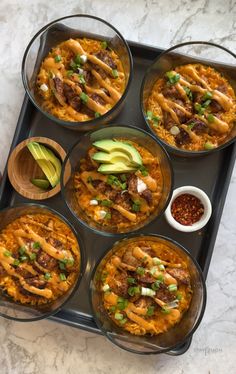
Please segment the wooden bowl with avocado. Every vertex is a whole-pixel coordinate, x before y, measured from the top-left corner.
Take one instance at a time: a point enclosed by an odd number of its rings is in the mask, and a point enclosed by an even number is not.
[[[66,155],[65,151],[58,143],[51,139],[43,137],[31,137],[18,144],[12,152],[9,158],[7,167],[9,180],[16,191],[21,195],[29,199],[36,200],[45,200],[57,194],[60,190],[60,179],[62,163]]]

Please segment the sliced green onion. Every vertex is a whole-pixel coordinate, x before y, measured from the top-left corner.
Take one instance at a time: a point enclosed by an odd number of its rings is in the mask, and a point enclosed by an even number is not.
[[[214,122],[215,118],[214,115],[210,114],[207,116],[207,120],[211,123]]]
[[[206,100],[202,105],[202,107],[206,108],[207,107],[210,105],[211,101],[212,100]]]
[[[127,178],[125,174],[121,174],[120,177],[120,178],[122,182],[126,182],[127,180]]]
[[[152,316],[154,313],[154,306],[149,306],[147,310],[146,316],[147,315],[148,316]]]
[[[127,280],[128,283],[131,284],[135,284],[136,283],[136,279],[131,277],[128,277]]]
[[[80,99],[85,103],[87,103],[88,99],[88,97],[83,91],[80,95]]]
[[[114,312],[116,309],[116,305],[115,307],[114,305],[110,307],[109,310],[109,311]]]
[[[109,212],[107,212],[104,218],[107,219],[111,219],[111,213]]]
[[[179,74],[174,72],[175,71],[168,71],[170,72],[166,72],[166,74],[165,74],[168,79],[168,80],[170,84],[174,84],[178,82],[180,78],[180,75]]]
[[[9,257],[13,255],[12,254],[10,251],[6,250],[3,252],[3,253],[5,257]]]
[[[137,201],[133,203],[131,209],[133,210],[131,211],[138,212],[140,211],[140,206],[141,206],[140,202]]]
[[[196,125],[194,124],[196,123],[192,122],[186,126],[189,128],[187,129],[192,130],[192,128]]]
[[[65,270],[66,269],[65,262],[61,261],[59,261],[59,267],[61,270]]]
[[[18,259],[15,259],[13,263],[14,266],[19,266],[20,262]]]
[[[84,85],[85,83],[86,85],[86,82],[83,75],[81,73],[79,76],[79,82]]]
[[[22,262],[29,260],[27,259],[29,258],[25,255],[21,255],[23,256],[20,256],[19,260]]]
[[[111,200],[105,199],[103,200],[101,200],[100,203],[102,206],[110,207],[113,203]]]
[[[23,255],[25,253],[26,249],[23,245],[22,247],[19,248],[18,251],[20,255]]]
[[[117,69],[113,69],[112,72],[112,74],[114,78],[118,78],[118,74],[119,76]]]
[[[120,324],[122,324],[122,325],[126,323],[127,322],[127,318],[122,318],[124,319],[120,320]]]
[[[128,290],[128,294],[131,296],[133,296],[140,293],[140,288],[138,287],[129,287]]]
[[[115,316],[115,319],[120,321],[123,320],[123,314],[122,314],[118,312],[116,312],[114,318]]]
[[[203,115],[205,110],[206,109],[202,107],[199,103],[195,103],[194,106],[194,107],[196,111],[199,115]]]
[[[95,118],[99,118],[101,115],[99,112],[95,112]]]
[[[202,97],[203,101],[210,99],[212,99],[212,93],[208,91],[203,95],[203,99]]]
[[[60,275],[59,276],[61,281],[66,281],[66,275],[64,273],[60,273]]]
[[[151,286],[151,287],[155,292],[158,288],[159,290],[160,285],[162,282],[157,280],[157,281],[154,282]]]
[[[167,307],[162,307],[161,312],[164,314],[169,314],[170,313],[170,309],[166,308]]]
[[[175,284],[171,284],[168,286],[168,290],[172,292],[175,291],[177,291],[177,285]]]
[[[35,249],[39,249],[41,246],[39,242],[34,242],[33,245],[34,250]]]
[[[145,271],[146,270],[142,267],[138,267],[136,270],[136,273],[140,275],[144,275]]]
[[[153,264],[156,265],[160,265],[162,261],[157,257],[153,257],[152,261],[153,259]]]
[[[154,275],[158,270],[157,266],[155,266],[153,267],[149,270],[152,275]]]
[[[75,260],[73,259],[75,258],[69,258],[67,261],[68,265],[70,265],[70,266],[74,265]]]
[[[155,296],[156,292],[155,294],[155,291],[149,288],[143,287],[141,287],[141,295],[145,296],[149,296],[151,297]]]
[[[146,119],[148,120],[152,120],[153,116],[153,112],[151,111],[147,111],[146,114]]]
[[[36,259],[36,253],[32,253],[29,255],[30,259],[31,261],[32,259],[32,261]]]
[[[56,63],[57,62],[60,62],[62,58],[61,57],[60,55],[56,55],[54,59]]]
[[[192,92],[189,87],[183,86],[183,88],[187,95],[191,101],[193,100],[193,96]]]
[[[161,274],[159,275],[158,275],[157,279],[161,282],[165,281],[164,280],[164,276]]]
[[[121,297],[118,297],[117,303],[117,307],[119,310],[123,310],[127,307],[128,303],[128,300]]]
[[[66,74],[67,74],[68,77],[73,76],[71,75],[75,72],[72,70],[68,70]]]
[[[101,278],[102,282],[105,282],[106,278],[107,278],[108,272],[104,271],[101,275]]]
[[[109,44],[105,41],[102,41],[101,44],[101,48],[103,49],[107,49],[108,45]]]
[[[75,63],[78,65],[82,64],[81,63],[81,58],[79,54],[78,53],[74,59]]]
[[[110,288],[108,284],[105,284],[102,288],[103,291],[105,292],[110,290]]]
[[[146,168],[144,168],[146,167],[142,165],[139,169],[141,172],[143,176],[147,176],[148,174],[148,172]]]
[[[162,263],[160,266],[159,264],[159,269],[162,271],[166,270],[165,269],[164,265]]]
[[[214,148],[214,145],[209,141],[208,141],[204,144],[204,147],[206,150],[210,150]]]
[[[51,274],[48,272],[47,271],[44,275],[44,277],[47,281],[48,280],[51,278]]]
[[[181,300],[182,299],[182,295],[179,291],[176,295],[177,300]]]

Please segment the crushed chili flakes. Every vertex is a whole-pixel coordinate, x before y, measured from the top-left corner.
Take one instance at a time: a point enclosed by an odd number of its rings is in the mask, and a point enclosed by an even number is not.
[[[183,225],[190,226],[199,221],[202,216],[204,212],[204,207],[200,199],[190,194],[182,194],[177,197],[173,202],[171,206],[171,213],[174,219],[178,222]]]

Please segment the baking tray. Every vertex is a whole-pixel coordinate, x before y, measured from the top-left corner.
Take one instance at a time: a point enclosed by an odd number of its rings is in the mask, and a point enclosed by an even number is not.
[[[171,228],[163,216],[137,232],[148,233],[158,233],[174,239],[188,249],[197,260],[201,267],[206,278],[212,254],[226,196],[234,164],[236,152],[236,144],[232,144],[226,148],[204,157],[190,158],[183,158],[171,156],[174,172],[174,187],[185,185],[194,185],[204,190],[209,195],[213,207],[212,216],[205,229],[192,233],[181,233]],[[74,295],[58,313],[50,317],[50,319],[61,323],[86,330],[95,333],[101,334],[92,317],[88,298],[89,278],[96,261],[106,249],[112,246],[116,239],[96,234],[80,225],[71,214],[62,199],[60,194],[40,203],[52,207],[68,218],[84,241],[87,260],[87,267],[79,288]],[[43,136],[51,138],[60,143],[67,151],[82,134],[59,126],[41,114],[25,96],[10,151],[21,141],[32,136]],[[161,49],[129,42],[134,61],[134,76],[124,108],[114,122],[118,124],[134,125],[146,129],[139,105],[139,95],[141,83],[145,70],[162,51]],[[5,169],[0,189],[0,209],[20,203],[31,202],[14,191],[10,183]],[[167,354],[178,355],[183,354],[190,347],[191,339],[188,339],[185,343],[173,350]]]

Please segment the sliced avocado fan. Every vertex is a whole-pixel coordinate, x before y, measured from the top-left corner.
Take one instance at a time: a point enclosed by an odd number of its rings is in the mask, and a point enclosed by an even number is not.
[[[50,183],[52,187],[54,187],[58,184],[60,180],[61,168],[61,163],[60,161],[51,150],[47,148],[43,145],[36,142],[30,142],[27,146],[30,152],[37,163],[47,178]]]

